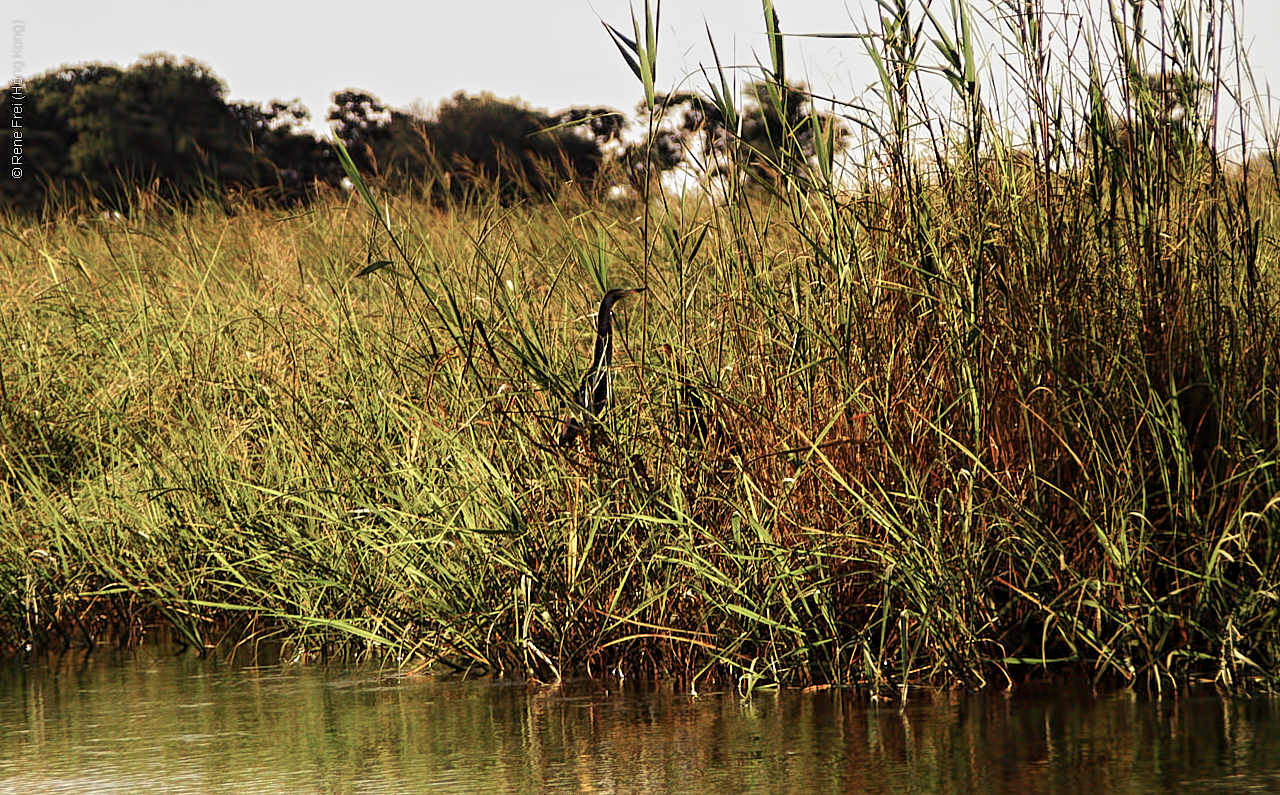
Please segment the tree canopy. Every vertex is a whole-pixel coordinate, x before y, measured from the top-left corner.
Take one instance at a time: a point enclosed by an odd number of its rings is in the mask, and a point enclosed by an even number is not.
[[[626,115],[612,109],[586,106],[549,113],[488,94],[457,93],[428,112],[391,109],[370,92],[350,88],[335,92],[326,118],[334,136],[346,146],[360,170],[395,187],[420,190],[441,202],[491,192],[505,202],[550,196],[570,184],[591,193],[641,181],[698,160],[707,176],[776,174],[778,163],[802,164],[813,154],[810,98],[801,85],[770,93],[764,84],[754,84],[733,130],[714,100],[692,92],[659,97],[645,134],[625,140],[632,127]],[[140,187],[176,201],[240,191],[268,201],[305,202],[318,184],[338,185],[343,175],[328,139],[319,139],[309,127],[311,112],[298,101],[273,100],[260,104],[227,101],[227,86],[206,64],[157,52],[125,68],[100,62],[63,66],[0,92],[6,111],[15,100],[23,103],[24,140],[29,175],[0,195],[0,204],[37,208],[50,196],[87,196],[123,211]]]

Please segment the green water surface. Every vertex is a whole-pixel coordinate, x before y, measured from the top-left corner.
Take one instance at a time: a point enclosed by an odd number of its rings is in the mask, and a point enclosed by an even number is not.
[[[315,664],[258,664],[148,648],[123,652],[76,652],[0,662],[0,793],[572,793],[1061,793],[1280,792],[1280,703],[1266,699],[1223,699],[1212,693],[1157,700],[1130,692],[1095,698],[1085,687],[912,695],[905,709],[850,692],[703,693],[673,686],[607,680],[537,688],[522,683],[383,677],[375,669],[338,669]]]

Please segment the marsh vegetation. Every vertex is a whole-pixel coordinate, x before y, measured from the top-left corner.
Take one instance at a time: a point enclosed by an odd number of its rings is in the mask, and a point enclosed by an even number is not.
[[[88,200],[6,220],[0,243],[4,351],[0,365],[0,641],[9,647],[135,639],[162,620],[196,646],[224,637],[288,636],[300,649],[371,649],[450,670],[556,677],[604,672],[759,685],[853,684],[883,691],[918,683],[979,687],[1073,666],[1102,681],[1161,690],[1191,679],[1270,688],[1280,667],[1280,511],[1275,148],[1248,148],[1245,114],[1230,124],[1215,111],[1248,87],[1230,81],[1231,4],[1170,4],[1156,21],[1131,4],[1100,21],[1069,13],[1054,23],[1037,4],[994,3],[988,21],[1006,36],[1026,133],[997,124],[975,55],[973,7],[957,1],[946,15],[905,1],[881,4],[867,49],[880,70],[880,111],[793,114],[777,17],[766,2],[772,56],[754,90],[770,117],[769,148],[742,143],[728,75],[715,74],[705,97],[722,119],[717,190],[674,197],[642,178],[630,198],[607,201],[570,183],[543,200],[515,200],[501,188],[440,200],[386,186],[350,162],[355,190],[320,189],[305,210],[220,202],[173,205],[139,191],[122,217],[102,216]],[[554,443],[592,347],[594,309],[607,288],[642,287],[615,316],[613,404],[573,446]],[[613,33],[651,101],[657,101],[652,16]],[[1094,25],[1093,35],[1050,36],[1073,24]],[[929,93],[926,60],[946,95]],[[852,180],[848,152],[865,153]]]

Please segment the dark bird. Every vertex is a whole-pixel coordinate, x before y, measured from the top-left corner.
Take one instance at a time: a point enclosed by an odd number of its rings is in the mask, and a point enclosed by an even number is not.
[[[611,289],[603,296],[598,312],[595,344],[591,363],[573,397],[574,406],[593,418],[597,417],[612,401],[612,381],[613,333],[612,320],[613,306],[627,295],[644,291],[644,287],[624,289]],[[563,420],[557,442],[562,446],[570,445],[584,429],[578,417],[571,415]]]

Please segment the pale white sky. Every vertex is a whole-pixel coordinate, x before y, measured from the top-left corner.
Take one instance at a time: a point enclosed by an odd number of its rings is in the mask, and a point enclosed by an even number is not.
[[[5,26],[21,20],[21,53],[28,76],[68,63],[101,61],[127,65],[144,53],[158,51],[193,57],[209,65],[228,85],[230,98],[255,101],[300,98],[318,122],[327,114],[331,92],[350,87],[368,90],[390,106],[435,105],[458,91],[489,91],[503,98],[519,98],[536,108],[553,111],[576,105],[604,105],[630,111],[642,92],[603,28],[601,20],[630,33],[630,0],[427,0],[416,2],[315,0],[305,4],[252,0],[224,0],[196,5],[163,0],[48,1],[10,5]],[[760,0],[669,0],[663,4],[660,32],[659,88],[705,87],[697,69],[712,66],[708,27],[725,64],[752,65],[769,59]],[[843,100],[856,100],[875,79],[875,69],[859,40],[788,38],[787,52],[790,75]],[[785,33],[866,31],[878,11],[875,0],[774,0]],[[1260,88],[1268,77],[1280,82],[1280,0],[1234,0]],[[1052,0],[1047,4],[1089,10],[1102,18],[1107,0]],[[974,9],[989,14],[1004,2],[973,0]],[[994,61],[1000,41],[987,41]],[[951,4],[933,2],[940,13]],[[1159,12],[1148,2],[1148,17]]]

